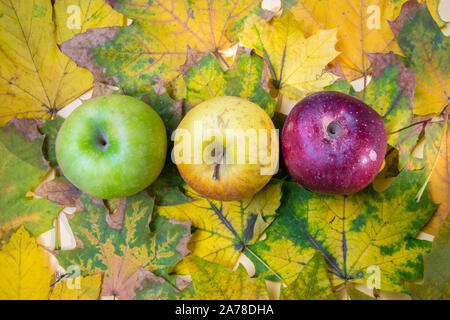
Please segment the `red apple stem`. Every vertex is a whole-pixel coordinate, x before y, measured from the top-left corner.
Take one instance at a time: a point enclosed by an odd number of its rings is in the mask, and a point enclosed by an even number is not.
[[[420,200],[433,173],[436,166],[442,150],[444,138],[445,135],[445,138],[447,134],[448,120],[448,112],[446,109],[445,115],[445,119],[444,126],[440,140],[438,151],[430,171],[424,183],[414,199],[417,204]]]

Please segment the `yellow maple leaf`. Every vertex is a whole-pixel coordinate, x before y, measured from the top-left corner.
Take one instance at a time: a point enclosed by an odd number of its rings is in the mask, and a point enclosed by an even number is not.
[[[91,276],[82,276],[78,279],[70,280],[66,281],[62,281],[57,284],[51,293],[50,300],[98,300],[100,295],[102,280],[101,274],[96,274]]]
[[[432,235],[436,235],[439,229],[448,218],[448,215],[450,211],[450,142],[449,144],[450,133],[447,128],[442,129],[442,126],[435,124],[436,129],[429,130],[427,138],[431,141],[425,146],[424,154],[425,152],[427,171],[428,175],[433,167],[433,162],[436,161],[436,164],[430,178],[430,192],[431,198],[434,202],[439,204],[438,208],[431,219],[427,223],[421,231]],[[446,112],[444,121],[448,121],[448,115]],[[440,147],[440,142],[443,145]]]
[[[176,267],[179,274],[189,274],[192,267],[189,257],[198,256],[226,267],[230,268],[234,267],[241,253],[247,246],[256,242],[263,233],[268,224],[274,219],[276,210],[280,204],[281,192],[281,183],[270,184],[252,197],[239,201],[217,201],[202,196],[191,189],[187,190],[187,195],[195,200],[177,205],[167,206],[157,206],[156,214],[179,220],[192,220],[192,224],[195,229],[188,247],[193,254],[182,260]]]
[[[49,254],[45,252],[22,226],[19,230],[12,235],[8,243],[3,246],[0,251],[0,300],[36,300],[47,299],[50,291],[50,286],[52,278],[52,274],[49,263]]]
[[[370,69],[370,62],[364,53],[386,53],[390,51],[401,54],[401,51],[395,41],[394,35],[391,30],[388,21],[394,20],[400,11],[401,5],[404,1],[384,0],[372,0],[368,1],[358,0],[337,1],[333,0],[300,0],[298,5],[290,9],[297,19],[303,21],[305,34],[309,35],[321,29],[338,28],[337,39],[338,37],[337,50],[342,52],[335,60],[338,64],[344,76],[350,81],[366,75]]]
[[[119,28],[117,34],[113,40],[92,49],[96,62],[106,70],[107,75],[119,75],[118,85],[128,94],[135,94],[137,90],[141,92],[151,87],[156,78],[164,77],[164,81],[171,82],[193,63],[185,58],[189,52],[189,48],[201,54],[213,53],[224,66],[228,67],[230,61],[226,59],[224,50],[231,48],[237,41],[237,35],[241,28],[244,20],[250,13],[258,10],[259,0],[243,1],[239,0],[221,1],[195,1],[175,0],[171,1],[155,0],[131,0],[118,3],[115,9],[134,21],[131,25]]]
[[[70,39],[75,35],[86,31],[87,29],[126,25],[127,18],[118,12],[113,10],[110,5],[103,0],[57,0],[54,5],[55,11],[55,22],[57,26],[57,40],[58,44]]]
[[[23,0],[19,1],[6,1],[0,2],[0,93],[1,97],[0,120],[1,127],[15,115],[19,118],[39,118],[48,119],[64,106],[91,88],[93,79],[88,70],[77,67],[75,63],[62,53],[57,47],[54,26],[52,19],[53,11],[51,2],[46,0],[38,0],[32,1]]]
[[[335,49],[337,29],[327,30],[320,30],[306,39],[303,32],[303,23],[297,19],[289,12],[280,18],[274,17],[270,23],[256,15],[252,15],[246,20],[243,32],[240,35],[240,41],[246,47],[255,49],[256,53],[267,59],[271,73],[272,81],[276,89],[279,89],[282,94],[288,98],[297,100],[303,98],[306,94],[317,91],[334,82],[337,77],[324,70],[325,66],[339,54]]]

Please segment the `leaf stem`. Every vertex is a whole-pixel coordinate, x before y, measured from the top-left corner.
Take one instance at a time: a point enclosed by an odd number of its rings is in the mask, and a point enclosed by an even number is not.
[[[62,211],[62,210],[58,212],[56,216],[55,229],[55,250],[61,250],[61,240],[60,223],[60,215]]]
[[[402,131],[414,126],[425,123],[431,121],[431,117],[430,119],[423,120],[409,125],[400,129],[398,129],[398,130],[387,133],[387,135],[391,135]]]
[[[447,134],[448,122],[448,111],[446,108],[445,114],[445,118],[444,127],[441,135],[438,152],[437,153],[430,171],[424,183],[414,199],[417,204],[420,200],[433,173],[440,155],[442,149],[444,138]]]

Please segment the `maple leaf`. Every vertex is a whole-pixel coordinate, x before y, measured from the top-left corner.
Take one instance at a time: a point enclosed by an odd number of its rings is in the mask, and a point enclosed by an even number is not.
[[[391,23],[392,30],[396,36],[398,44],[407,57],[407,67],[414,72],[416,84],[414,100],[414,113],[420,115],[425,115],[435,113],[439,113],[449,104],[450,96],[450,56],[448,53],[450,50],[450,39],[444,35],[435,22],[427,9],[425,4],[419,4],[416,0],[411,0],[404,4],[400,13],[397,19]]]
[[[158,0],[149,1],[143,0],[122,1],[117,1],[115,9],[134,21],[132,25],[121,27],[113,40],[92,49],[95,60],[101,67],[106,68],[106,75],[110,76],[119,75],[117,85],[123,88],[125,94],[134,95],[136,90],[144,91],[149,90],[155,82],[154,77],[164,75],[164,81],[169,82],[179,76],[181,67],[186,61],[188,46],[196,51],[204,53],[214,53],[223,63],[228,64],[219,51],[231,47],[237,40],[236,36],[249,13],[258,11],[259,0],[243,1],[239,0],[223,1],[190,1],[176,0],[169,2]]]
[[[192,281],[197,299],[206,300],[268,300],[269,298],[264,279],[261,275],[256,278],[250,278],[243,266],[240,264],[235,272],[222,266],[194,256],[192,260],[196,267],[197,272],[192,273]]]
[[[271,98],[270,94],[262,87],[264,62],[259,56],[243,54],[239,55],[236,61],[236,65],[231,69],[224,71],[220,64],[214,56],[209,55],[201,59],[195,66],[191,67],[184,79],[186,88],[185,90],[186,104],[191,107],[211,98],[219,96],[237,96],[248,100],[255,103],[261,107],[272,117],[276,106],[276,100]]]
[[[449,130],[446,134],[443,131],[441,126],[435,125],[434,134],[430,133],[427,136],[429,143],[425,146],[425,150],[427,159],[431,165],[427,168],[432,168],[431,159],[437,162],[430,178],[430,191],[431,197],[434,202],[439,204],[439,207],[437,211],[421,231],[434,235],[435,235],[440,227],[446,220],[450,211],[450,155]],[[439,145],[436,143],[442,138],[443,147],[439,153]]]
[[[34,240],[22,225],[16,232],[12,234],[8,242],[1,247],[0,254],[0,299],[5,300],[40,300],[47,299],[50,292],[50,286],[53,275],[50,266],[49,254],[42,248],[38,246],[35,239]]]
[[[251,198],[238,201],[217,201],[205,197],[188,188],[185,194],[193,200],[184,203],[168,206],[156,206],[156,214],[170,218],[187,221],[192,219],[192,224],[195,230],[188,247],[192,251],[192,255],[201,257],[209,261],[217,263],[230,268],[234,267],[243,249],[248,245],[256,242],[273,219],[275,215],[275,211],[280,204],[281,190],[281,183],[271,183]],[[179,274],[189,274],[191,266],[191,261],[188,257],[178,264],[176,269]]]
[[[250,16],[245,22],[244,30],[239,36],[241,43],[246,47],[255,49],[256,53],[268,61],[272,82],[275,88],[280,90],[283,95],[291,99],[299,100],[307,94],[321,89],[325,86],[333,83],[336,77],[324,70],[325,66],[339,54],[334,48],[336,41],[336,29],[328,30],[320,30],[306,39],[303,33],[301,21],[296,20],[292,14],[288,12],[281,18],[274,17],[270,23],[256,15]]]
[[[327,300],[336,298],[333,292],[329,277],[328,278],[327,265],[320,251],[316,251],[316,252],[307,264],[298,275],[294,282],[293,282],[286,288],[281,288],[280,295],[280,300]]]
[[[435,235],[447,218],[450,209],[450,177],[449,158],[450,152],[449,147],[448,114],[446,113],[443,121],[428,121],[424,123],[421,133],[422,138],[419,138],[419,145],[416,149],[416,155],[409,158],[406,166],[411,170],[421,170],[423,184],[423,188],[427,185],[428,181],[430,185],[429,190],[431,198],[434,202],[439,204],[437,211],[424,227],[422,231],[430,234]],[[418,192],[417,201],[420,201],[422,192]],[[417,151],[421,147],[421,152]]]
[[[310,35],[321,29],[327,29],[338,28],[336,49],[342,53],[333,61],[337,64],[335,73],[344,77],[349,81],[366,76],[370,71],[370,62],[365,54],[366,52],[387,53],[392,51],[401,55],[401,51],[395,41],[394,35],[389,26],[388,21],[392,20],[400,13],[401,4],[404,0],[397,1],[393,0],[373,0],[369,1],[359,0],[338,1],[330,0],[300,0],[296,6],[289,9],[297,19],[303,21],[303,29],[306,35]]]
[[[105,207],[92,203],[87,195],[83,194],[80,198],[84,205],[85,211],[77,213],[71,220],[71,226],[74,234],[78,239],[79,247],[73,250],[61,251],[57,259],[63,266],[78,265],[82,274],[95,273],[104,273],[101,296],[111,296],[121,299],[135,299],[135,290],[145,278],[150,277],[167,275],[168,270],[181,260],[189,252],[185,247],[190,237],[190,224],[161,218],[151,223],[156,225],[153,233],[149,228],[153,207],[153,200],[145,195],[139,194],[126,198],[126,204],[122,229],[117,230],[110,227],[105,216]]]
[[[273,271],[283,278],[288,284],[292,282],[317,250],[321,251],[328,264],[333,287],[343,286],[347,283],[366,283],[370,274],[368,266],[379,266],[381,275],[381,290],[407,293],[402,281],[422,278],[423,265],[421,254],[430,248],[431,242],[413,239],[432,214],[436,207],[426,194],[420,203],[413,201],[421,182],[421,173],[404,170],[398,177],[385,192],[376,192],[370,187],[350,196],[328,196],[312,193],[298,186],[293,182],[284,182],[282,204],[279,209],[279,215],[266,231],[267,239],[249,247],[272,269],[268,269],[251,255],[247,254],[255,263],[257,270],[263,271],[274,280]]]
[[[39,0],[33,1],[22,0],[16,1],[0,2],[0,32],[1,36],[0,45],[0,58],[2,62],[0,70],[0,91],[2,98],[2,107],[0,111],[0,126],[4,125],[15,115],[19,118],[38,118],[49,119],[61,108],[92,87],[92,77],[88,70],[77,67],[73,61],[59,51],[56,43],[55,28],[52,18],[53,11],[51,2],[46,0]]]
[[[52,225],[52,221],[60,209],[58,205],[45,199],[26,199],[27,193],[38,185],[41,179],[47,171],[41,160],[41,156],[42,140],[35,140],[31,141],[17,131],[14,126],[8,124],[0,129],[0,239],[22,224],[35,236],[50,229]]]
[[[79,279],[71,279],[58,282],[52,290],[50,295],[49,300],[98,300],[100,295],[102,280],[101,274],[95,274],[97,275],[85,276],[79,276]]]
[[[159,114],[163,121],[167,130],[169,140],[171,134],[177,127],[182,117],[182,100],[173,100],[166,91],[165,88],[162,92],[158,92],[153,88],[149,91],[145,92],[140,98],[149,105]]]
[[[407,287],[412,293],[414,297],[422,299],[443,300],[450,300],[450,267],[449,263],[450,255],[450,236],[449,238],[450,224],[448,218],[440,229],[433,242],[433,246],[431,252],[424,257],[424,280],[422,284],[411,283],[407,283]]]
[[[58,44],[70,39],[76,34],[83,33],[92,28],[99,28],[126,25],[126,17],[111,8],[112,7],[103,0],[56,0],[54,4],[57,39]]]

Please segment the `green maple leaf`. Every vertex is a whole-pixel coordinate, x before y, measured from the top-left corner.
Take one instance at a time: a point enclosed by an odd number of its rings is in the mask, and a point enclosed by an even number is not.
[[[180,75],[180,68],[186,61],[186,55],[189,47],[199,52],[205,53],[212,53],[225,61],[219,51],[228,48],[237,42],[237,35],[249,13],[259,11],[259,1],[255,0],[247,1],[234,0],[230,1],[192,1],[174,0],[169,3],[161,0],[135,0],[129,1],[119,0],[115,9],[134,21],[130,26],[121,27],[114,39],[102,45],[92,49],[95,59],[100,66],[106,68],[107,75],[118,75],[118,84],[126,94],[134,95],[137,90],[148,91],[154,82],[154,77],[163,75],[165,81],[171,81]]]
[[[407,57],[406,60],[407,67],[414,72],[416,84],[414,98],[414,113],[420,115],[426,115],[434,113],[439,113],[449,104],[450,94],[450,56],[448,53],[450,50],[450,39],[442,33],[439,27],[433,19],[425,3],[419,3],[415,0],[410,0],[403,5],[400,13],[396,20],[391,23],[391,28],[397,39],[397,43]]]
[[[188,252],[186,245],[190,237],[190,223],[181,223],[174,220],[170,221],[164,218],[160,218],[152,222],[155,230],[150,231],[149,224],[152,216],[153,200],[145,195],[139,194],[126,198],[123,227],[119,230],[114,229],[109,226],[105,217],[105,210],[103,206],[92,203],[87,195],[83,194],[81,198],[86,211],[76,213],[70,223],[74,234],[78,241],[78,249],[60,252],[58,259],[60,263],[66,267],[73,265],[78,266],[84,274],[104,272],[102,295],[117,297],[123,299],[131,299],[135,297],[135,290],[143,279],[167,276],[168,270],[180,261]]]
[[[368,267],[374,265],[380,267],[381,277],[381,290],[400,292],[407,292],[401,281],[421,278],[423,270],[422,254],[430,248],[431,242],[413,239],[432,214],[436,208],[427,193],[418,204],[413,200],[421,183],[421,173],[403,171],[385,192],[375,192],[370,186],[362,191],[349,196],[327,196],[310,192],[300,187],[295,182],[284,182],[283,197],[278,217],[267,230],[267,239],[249,247],[252,251],[262,259],[264,263],[257,261],[251,254],[247,255],[255,261],[258,271],[264,272],[272,279],[277,280],[273,276],[274,272],[287,283],[291,283],[312,257],[316,250],[320,250],[327,261],[333,286],[337,287],[350,283],[361,283],[366,284],[369,277]]]
[[[26,194],[38,185],[41,179],[45,174],[47,170],[43,164],[41,157],[42,140],[35,140],[31,141],[21,134],[11,125],[7,125],[0,129],[0,238],[8,234],[14,229],[23,224],[30,231],[33,236],[37,236],[51,228],[53,219],[61,208],[55,203],[51,202],[46,199],[27,199]]]
[[[242,252],[248,245],[259,240],[268,224],[274,219],[276,210],[280,204],[281,190],[281,182],[275,181],[266,186],[252,197],[237,201],[221,201],[210,199],[197,193],[193,189],[186,187],[186,195],[190,201],[178,202],[172,205],[157,206],[155,211],[156,215],[185,221],[191,221],[194,229],[192,239],[188,246],[193,254],[177,265],[176,270],[178,274],[189,274],[193,271],[192,260],[193,256],[201,257],[209,261],[217,263],[229,268],[233,268]]]
[[[317,250],[314,255],[298,275],[294,282],[291,283],[287,288],[281,287],[280,296],[280,300],[318,300],[337,299],[333,291],[328,275],[326,262],[321,252]]]
[[[190,69],[184,79],[186,86],[186,103],[190,108],[204,101],[217,96],[237,96],[246,99],[255,103],[262,107],[271,117],[274,113],[276,105],[276,100],[271,98],[270,94],[263,88],[262,84],[263,68],[264,62],[259,56],[253,55],[240,54],[236,62],[234,68],[224,71],[215,57],[210,55],[203,58],[194,66]]]
[[[443,300],[441,299],[450,300],[450,236],[449,238],[450,224],[448,219],[446,221],[439,231],[433,242],[432,252],[424,256],[424,265],[425,269],[424,274],[424,280],[422,284],[407,284],[408,289],[412,292],[413,296],[422,299]]]
[[[159,114],[163,121],[165,125],[168,134],[168,138],[170,141],[170,136],[172,132],[176,129],[182,117],[182,105],[181,100],[177,101],[171,98],[164,88],[159,94],[153,87],[151,90],[143,92],[139,91],[140,92],[135,93],[135,96],[141,99],[149,105]]]

